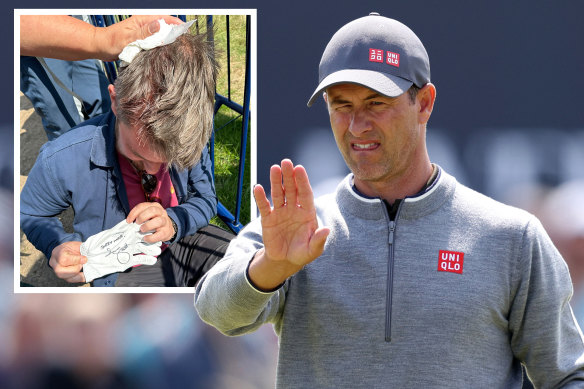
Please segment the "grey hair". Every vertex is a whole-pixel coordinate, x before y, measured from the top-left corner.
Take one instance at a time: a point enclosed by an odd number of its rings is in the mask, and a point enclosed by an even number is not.
[[[216,81],[219,67],[216,60],[213,42],[206,41],[206,34],[191,35],[187,33],[179,37],[174,43],[153,49],[140,52],[129,65],[123,68],[115,82],[117,119],[138,128],[138,140],[147,145],[170,165],[183,169],[193,167],[199,160],[203,149],[206,145],[212,133],[215,90]]]

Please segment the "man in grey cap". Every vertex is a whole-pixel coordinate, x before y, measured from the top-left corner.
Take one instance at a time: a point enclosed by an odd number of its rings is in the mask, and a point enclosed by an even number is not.
[[[351,172],[333,193],[314,200],[305,169],[286,160],[270,169],[272,208],[261,185],[253,189],[261,218],[249,224],[231,244],[224,259],[208,272],[196,288],[195,305],[202,319],[228,335],[244,334],[272,322],[280,339],[277,386],[287,388],[468,387],[522,387],[522,364],[536,387],[584,387],[584,341],[568,304],[573,290],[566,265],[535,216],[494,201],[459,184],[452,176],[429,160],[425,140],[426,125],[432,112],[437,90],[430,82],[429,60],[423,44],[408,27],[392,19],[372,14],[344,25],[332,38],[321,57],[319,83],[308,104],[323,94],[336,142]]]

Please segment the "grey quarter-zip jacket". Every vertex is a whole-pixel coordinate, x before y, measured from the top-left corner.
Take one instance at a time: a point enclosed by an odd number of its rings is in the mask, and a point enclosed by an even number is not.
[[[240,335],[253,331],[265,323],[272,323],[279,338],[279,355],[276,386],[280,388],[522,388],[522,363],[526,366],[529,377],[537,388],[584,388],[584,341],[569,304],[572,293],[572,284],[567,266],[537,219],[529,213],[497,202],[462,185],[441,169],[436,182],[423,193],[402,200],[396,218],[392,221],[382,200],[362,197],[353,188],[351,174],[341,182],[335,193],[318,198],[316,202],[318,223],[332,228],[323,254],[289,279],[276,291],[268,293],[256,289],[247,278],[247,268],[256,251],[262,247],[260,220],[252,221],[231,243],[225,257],[206,274],[195,289],[195,306],[202,319],[228,336]]]

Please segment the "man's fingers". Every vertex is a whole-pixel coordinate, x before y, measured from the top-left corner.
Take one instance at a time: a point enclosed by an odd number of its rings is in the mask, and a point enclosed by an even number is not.
[[[305,209],[310,210],[314,208],[314,196],[308,177],[307,173],[303,166],[298,165],[294,168],[294,172],[297,188],[297,198],[298,204]]]
[[[151,218],[144,223],[140,226],[140,231],[143,233],[153,232],[152,233],[144,236],[142,240],[148,243],[153,243],[162,241],[166,241],[170,239],[174,233],[172,223],[167,215],[158,215],[152,218]]]
[[[160,25],[158,21],[159,19],[163,19],[168,24],[182,24],[183,22],[178,18],[172,16],[166,15],[146,15],[142,16],[133,16],[140,27],[140,36],[135,39],[145,39],[152,35],[160,30]]]
[[[297,192],[296,181],[294,175],[294,167],[292,162],[288,159],[284,159],[281,163],[285,200],[286,203],[295,207],[297,199]]]
[[[145,202],[137,205],[131,210],[126,220],[129,223],[135,222],[135,223],[140,225],[140,231],[144,233],[154,231],[154,233],[142,238],[146,242],[151,243],[168,240],[172,235],[170,232],[171,224],[167,223],[168,217],[166,211],[159,203],[151,202]]]
[[[77,266],[81,266],[86,263],[87,263],[87,257],[81,255],[70,253],[65,253],[60,256],[60,257],[58,261],[59,262],[53,261],[54,262],[56,266],[66,267]]]
[[[161,216],[157,216],[149,219],[140,226],[140,230],[143,234],[144,233],[156,231],[166,226],[167,226],[167,224],[165,218]]]
[[[168,24],[183,24],[184,22],[180,19],[176,17],[168,15],[162,15],[161,18],[163,18],[166,22]]]
[[[316,258],[322,254],[324,250],[324,246],[327,238],[331,230],[327,227],[321,227],[316,230],[313,235],[309,243],[309,251],[311,257]]]
[[[155,20],[142,27],[142,39],[144,39],[151,35],[152,35],[160,30],[160,23],[156,20]]]
[[[282,172],[280,166],[276,165],[273,165],[270,170],[271,195],[274,208],[279,208],[284,205],[285,201],[284,193],[282,185]]]
[[[129,213],[126,219],[127,224],[128,223],[133,223],[141,212],[150,205],[150,203],[144,202],[145,203],[140,203],[135,206]]]
[[[253,189],[253,193],[255,201],[259,211],[262,218],[264,218],[268,216],[271,210],[270,204],[268,200],[263,187],[258,184]]]
[[[131,210],[126,219],[128,223],[136,222],[136,224],[142,224],[147,221],[163,214],[164,209],[159,203],[153,202],[145,202],[137,205]],[[149,230],[141,228],[141,232],[145,232]]]
[[[69,266],[57,265],[54,269],[55,274],[60,278],[68,281],[69,282],[82,282],[80,281],[72,281],[70,280],[80,279],[77,277],[81,271],[83,267],[82,265],[75,265]]]
[[[149,234],[143,237],[142,240],[147,243],[154,243],[168,240],[170,232],[168,231],[164,231],[166,230],[162,228],[151,234]]]

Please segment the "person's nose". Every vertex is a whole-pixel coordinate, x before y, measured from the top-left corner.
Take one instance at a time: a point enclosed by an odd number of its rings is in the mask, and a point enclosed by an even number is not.
[[[367,114],[367,112],[363,109],[356,109],[351,116],[351,120],[349,124],[349,131],[353,136],[358,137],[362,135],[368,131],[371,130],[372,126],[370,119]]]

